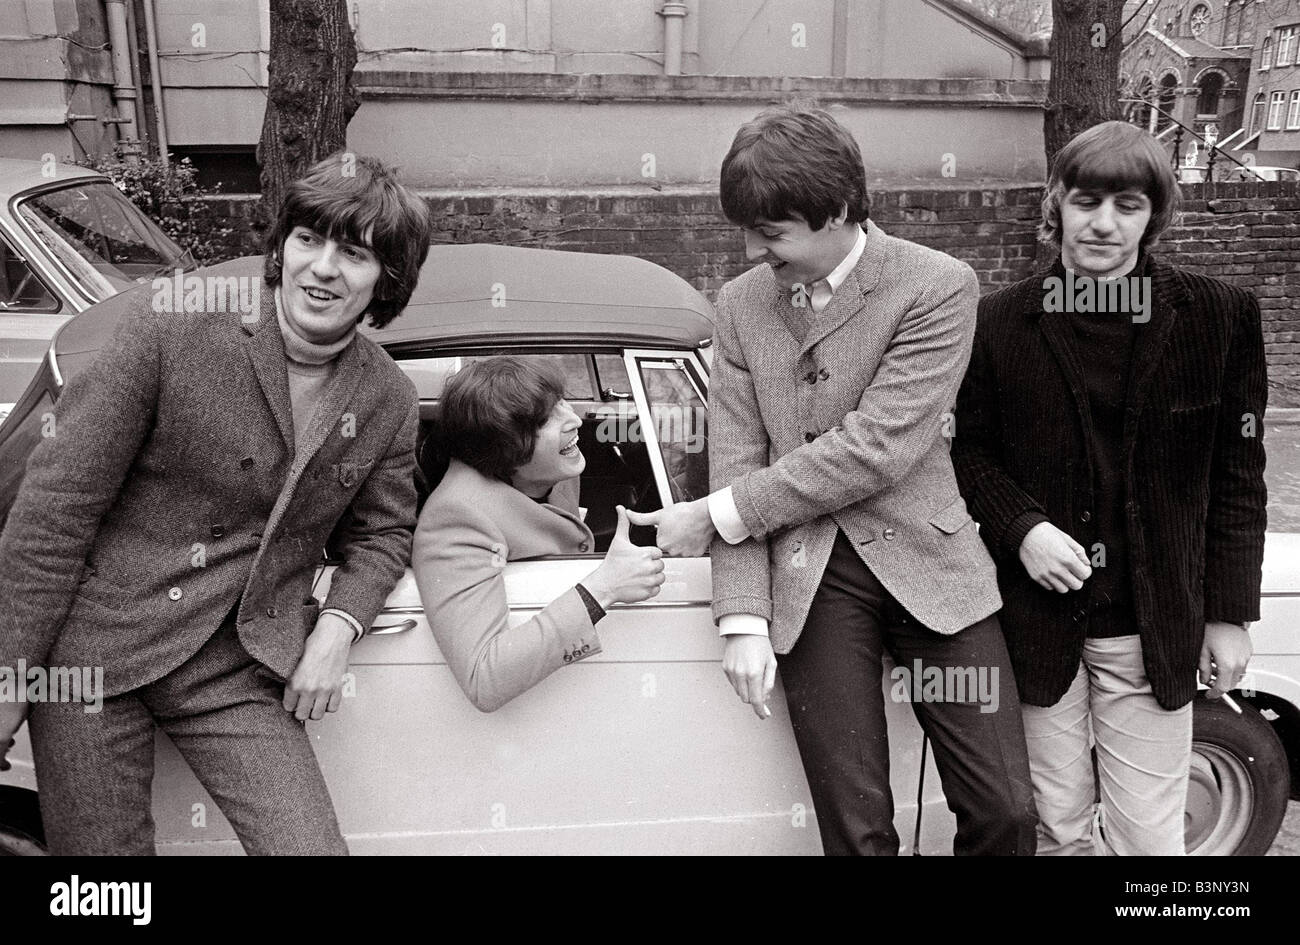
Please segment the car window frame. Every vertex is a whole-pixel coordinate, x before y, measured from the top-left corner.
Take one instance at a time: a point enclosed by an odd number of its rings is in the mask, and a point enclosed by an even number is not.
[[[663,453],[655,423],[647,421],[652,415],[646,390],[640,372],[639,361],[673,361],[682,363],[687,378],[708,414],[707,385],[702,383],[694,351],[668,348],[626,348],[622,353],[638,414],[641,419],[640,428],[647,444],[648,453],[664,509],[674,504]]]
[[[623,358],[638,418],[649,417],[647,394],[636,363],[637,358],[653,360],[681,360],[685,364],[687,377],[707,412],[708,406],[706,372],[696,349],[672,348],[627,348],[620,345],[576,345],[572,344],[512,346],[458,346],[442,348],[425,348],[408,345],[387,352],[400,367],[402,361],[446,357],[487,357],[501,355],[556,355],[580,353],[587,357],[589,370],[594,370],[594,356],[598,354],[612,354]],[[667,508],[673,501],[661,447],[653,424],[642,421],[640,425],[662,507]],[[545,560],[603,560],[604,552],[546,555]],[[418,402],[422,405],[438,402],[431,399],[423,399]]]
[[[52,310],[9,308],[0,301],[0,314],[9,315],[58,316],[67,314],[69,303],[62,293],[52,284],[40,267],[34,264],[30,252],[24,252],[21,246],[6,233],[4,229],[0,229],[0,244],[15,258],[21,261],[49,296],[55,300],[58,307]]]

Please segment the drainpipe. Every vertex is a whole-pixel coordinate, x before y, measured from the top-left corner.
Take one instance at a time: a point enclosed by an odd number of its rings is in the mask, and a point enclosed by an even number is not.
[[[168,141],[162,95],[162,88],[159,70],[159,59],[154,0],[142,0],[145,15],[146,35],[151,76],[150,77],[155,116],[157,141],[160,160],[164,168],[169,168]]]
[[[108,28],[114,81],[112,93],[118,116],[116,120],[118,142],[128,160],[134,160],[140,150],[135,107],[138,91],[132,79],[131,57],[125,0],[105,0],[105,14]]]
[[[664,74],[677,76],[682,74],[682,62],[684,19],[688,12],[686,3],[679,0],[666,0],[657,14],[664,18]]]

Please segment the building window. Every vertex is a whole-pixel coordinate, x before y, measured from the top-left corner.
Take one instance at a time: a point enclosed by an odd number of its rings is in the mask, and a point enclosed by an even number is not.
[[[1277,53],[1275,62],[1276,66],[1290,65],[1292,61],[1292,47],[1296,31],[1295,27],[1289,27],[1279,30],[1278,34]]]
[[[1210,11],[1208,6],[1204,4],[1198,4],[1192,11],[1189,20],[1191,34],[1196,37],[1201,37],[1205,32],[1210,20]]]
[[[1197,104],[1197,114],[1202,115],[1217,114],[1219,109],[1219,102],[1224,80],[1221,74],[1212,72],[1202,77],[1199,84],[1199,94]]]
[[[1284,102],[1285,93],[1282,91],[1276,91],[1271,94],[1266,128],[1269,130],[1282,130],[1282,113]]]
[[[1175,106],[1178,81],[1174,74],[1168,74],[1162,78],[1157,103],[1159,111],[1156,118],[1155,133],[1161,132],[1171,124],[1173,119],[1172,114]]]
[[[1242,22],[1246,0],[1236,0],[1225,16],[1223,46],[1234,46],[1240,44]]]
[[[1260,71],[1268,70],[1271,66],[1272,48],[1272,40],[1271,35],[1264,37],[1262,45],[1262,52],[1260,66]]]
[[[1300,89],[1291,91],[1286,126],[1287,130],[1293,130],[1300,129]]]
[[[1249,129],[1249,135],[1252,136],[1259,133],[1262,130],[1266,104],[1265,94],[1261,92],[1256,95],[1252,104]]]

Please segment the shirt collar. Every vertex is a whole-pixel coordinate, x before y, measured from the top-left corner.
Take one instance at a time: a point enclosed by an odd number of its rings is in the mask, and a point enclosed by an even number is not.
[[[859,224],[854,224],[858,231],[854,246],[841,262],[826,276],[824,281],[829,285],[830,290],[833,295],[843,283],[851,271],[855,268],[863,253],[866,241],[866,232]]]

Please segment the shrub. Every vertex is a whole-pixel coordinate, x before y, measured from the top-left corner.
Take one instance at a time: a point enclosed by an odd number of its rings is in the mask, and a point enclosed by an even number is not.
[[[110,178],[129,200],[183,248],[189,250],[198,264],[204,266],[232,258],[240,253],[231,251],[233,228],[215,212],[212,203],[204,198],[217,195],[217,191],[201,187],[197,181],[197,171],[188,158],[173,161],[165,168],[159,159],[143,157],[134,162],[128,162],[118,150],[110,156],[78,162]]]

